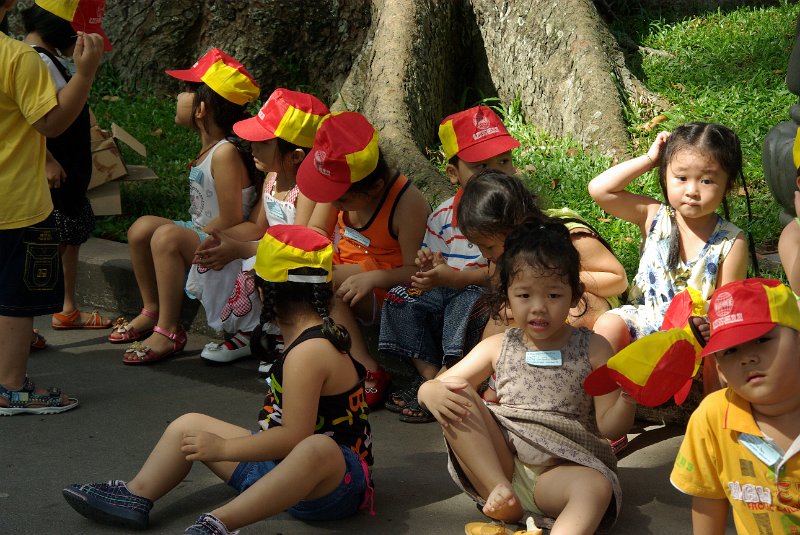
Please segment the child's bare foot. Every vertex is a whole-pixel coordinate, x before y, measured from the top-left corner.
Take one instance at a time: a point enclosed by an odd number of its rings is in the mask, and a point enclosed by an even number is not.
[[[510,484],[504,482],[498,484],[490,493],[482,510],[488,516],[493,519],[512,522],[517,521],[523,516],[523,510],[519,501]]]

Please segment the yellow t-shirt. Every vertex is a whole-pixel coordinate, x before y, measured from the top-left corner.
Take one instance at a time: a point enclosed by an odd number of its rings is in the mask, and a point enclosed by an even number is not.
[[[46,139],[30,125],[43,117],[57,105],[56,90],[46,66],[36,51],[32,47],[0,33],[0,126],[0,230],[28,227],[43,220],[52,212],[53,207],[45,174]]]
[[[733,392],[729,387],[711,394],[704,399],[691,417],[670,478],[676,488],[689,495],[713,499],[727,500],[732,508],[736,529],[739,534],[751,534],[779,535],[800,533],[800,454],[797,450],[800,443],[799,437],[788,454],[781,455],[763,442],[763,435],[752,415],[749,403]]]

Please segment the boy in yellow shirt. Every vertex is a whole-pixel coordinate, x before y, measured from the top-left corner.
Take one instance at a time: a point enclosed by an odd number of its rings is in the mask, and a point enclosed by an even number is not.
[[[694,535],[724,534],[727,522],[728,510],[732,510],[737,532],[741,534],[800,534],[800,354],[800,313],[792,291],[777,280],[748,279],[729,283],[716,290],[711,300],[708,314],[711,333],[702,355],[715,354],[717,369],[727,382],[728,387],[708,395],[692,415],[671,476],[671,482],[678,489],[692,496],[692,521]]]

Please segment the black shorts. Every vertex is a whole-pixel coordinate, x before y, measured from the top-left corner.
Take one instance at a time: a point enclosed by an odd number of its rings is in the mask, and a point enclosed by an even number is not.
[[[0,230],[0,309],[0,316],[29,317],[62,311],[64,293],[63,278],[59,250],[58,235],[54,217],[51,213],[46,220],[25,228]]]

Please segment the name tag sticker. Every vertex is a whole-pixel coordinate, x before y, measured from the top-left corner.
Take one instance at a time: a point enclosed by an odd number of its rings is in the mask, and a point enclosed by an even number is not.
[[[282,206],[278,202],[269,200],[271,201],[267,201],[267,209],[270,214],[285,223],[287,223],[287,218]]]
[[[553,367],[561,366],[563,362],[562,359],[562,355],[560,350],[550,350],[548,351],[526,351],[525,359],[527,364],[532,366]]]
[[[355,230],[350,227],[346,226],[344,232],[345,237],[355,241],[360,244],[366,247],[370,245],[370,241],[367,237]]]
[[[767,466],[773,466],[782,458],[782,454],[778,451],[769,443],[761,437],[742,432],[739,436],[739,442],[749,450]]]

